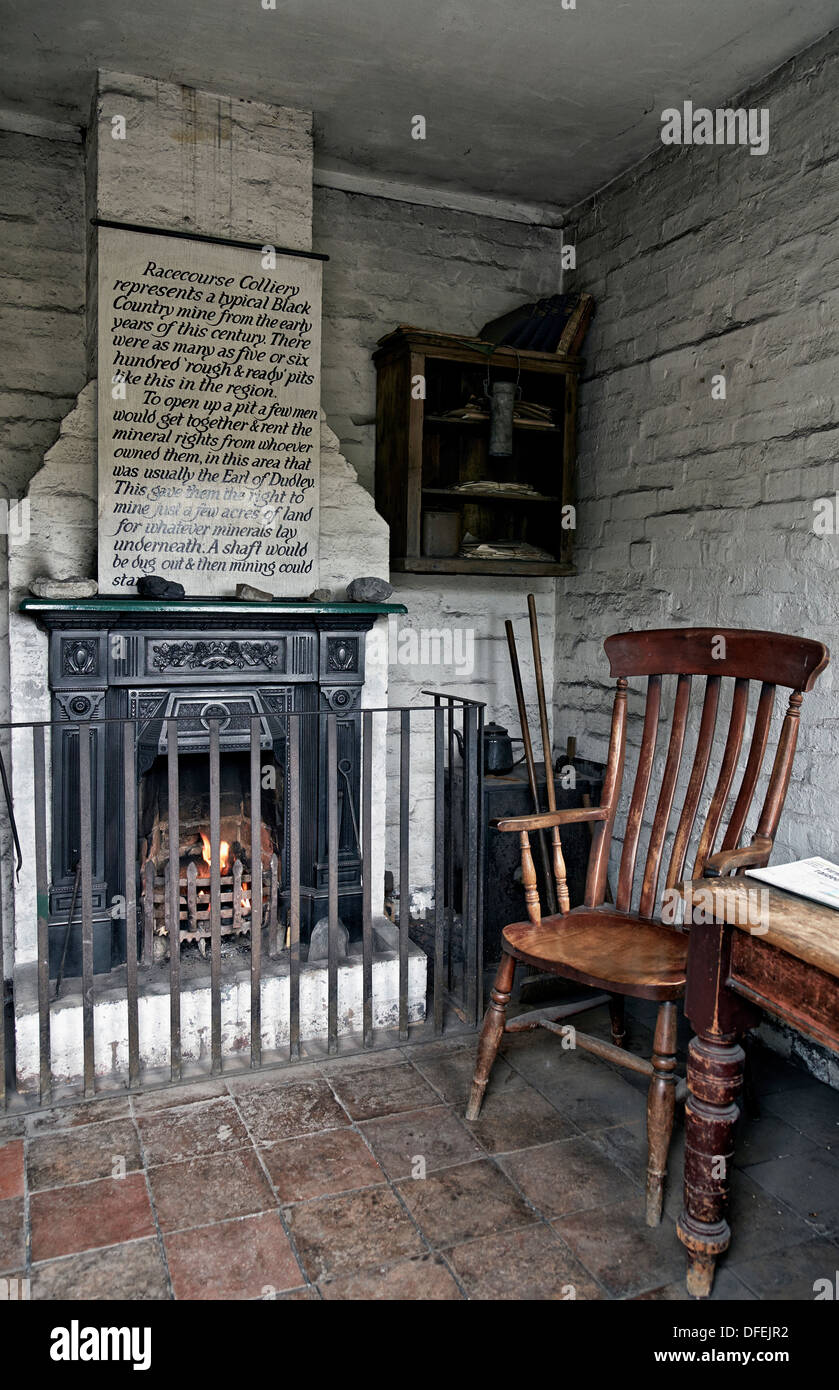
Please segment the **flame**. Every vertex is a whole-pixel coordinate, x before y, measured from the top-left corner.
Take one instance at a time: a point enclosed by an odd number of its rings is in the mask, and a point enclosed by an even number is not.
[[[221,840],[219,847],[219,866],[222,874],[226,874],[228,867],[229,851],[230,847],[227,841]],[[211,846],[209,838],[204,832],[199,832],[203,843],[202,856],[203,861],[210,867],[212,863],[211,854]]]

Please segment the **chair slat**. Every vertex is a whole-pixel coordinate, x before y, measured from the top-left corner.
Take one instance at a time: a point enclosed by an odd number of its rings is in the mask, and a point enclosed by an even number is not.
[[[673,845],[665,887],[670,888],[681,880],[688,846],[697,810],[707,774],[713,742],[718,710],[721,681],[720,675],[707,677],[699,731],[692,770],[684,803]]]
[[[800,709],[803,697],[797,690],[791,694],[783,722],[769,783],[758,824],[756,835],[774,839],[787,792],[797,741],[800,719]]]
[[[758,777],[762,766],[768,739],[775,698],[775,685],[763,682],[760,693],[751,743],[744,773],[733,811],[721,846],[724,850],[737,848],[753,796]]]
[[[639,908],[641,917],[650,917],[655,903],[664,841],[674,798],[675,789],[683,751],[692,680],[691,675],[679,675],[667,757],[647,855]]]
[[[622,910],[628,910],[631,904],[632,890],[641,826],[648,793],[657,738],[661,693],[661,675],[651,675],[648,679],[644,724],[636,774],[627,820],[626,832],[620,862],[616,906]]]
[[[693,880],[702,877],[705,862],[712,852],[717,833],[736,770],[743,738],[748,700],[749,682],[747,678],[738,677],[735,681],[729,725],[720,771],[699,841],[692,876]]]
[[[601,797],[601,805],[612,807],[607,820],[596,822],[593,832],[585,888],[585,901],[589,906],[602,903],[605,890],[609,852],[618,796],[623,775],[625,751],[627,692],[628,682],[622,677],[618,679],[612,715],[609,750]]]

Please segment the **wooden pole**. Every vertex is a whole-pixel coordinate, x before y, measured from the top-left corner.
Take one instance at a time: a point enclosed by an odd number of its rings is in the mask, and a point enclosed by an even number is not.
[[[556,803],[552,756],[541,655],[535,596],[531,593],[527,597],[531,634],[544,757],[549,811],[556,811]],[[570,910],[570,899],[567,886],[565,867],[558,826],[552,828],[552,849],[553,867],[559,910],[563,915]]]
[[[528,777],[534,810],[537,814],[541,811],[533,750],[522,683],[515,636],[512,622],[508,619],[505,626],[525,755]],[[555,890],[551,872],[547,841],[544,830],[539,830],[538,838],[547,902],[550,914],[555,914],[557,910]]]

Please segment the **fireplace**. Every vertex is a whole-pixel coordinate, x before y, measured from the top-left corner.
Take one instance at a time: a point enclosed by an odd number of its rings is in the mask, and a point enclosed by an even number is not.
[[[204,952],[210,929],[208,910],[212,798],[209,780],[211,730],[217,730],[219,775],[216,789],[222,934],[248,943],[258,921],[270,951],[282,949],[290,888],[289,831],[292,816],[299,825],[301,940],[306,941],[328,904],[327,714],[335,714],[338,797],[338,908],[351,934],[360,928],[362,905],[361,861],[358,837],[361,702],[365,676],[365,635],[379,614],[404,610],[399,606],[350,603],[251,603],[220,600],[161,601],[101,598],[75,601],[27,599],[22,606],[50,633],[49,675],[52,705],[52,840],[48,927],[51,975],[80,973],[82,956],[81,927],[76,901],[84,819],[79,801],[79,733],[91,729],[91,842],[94,972],[105,973],[125,961],[129,948],[144,959],[179,940],[179,949]],[[125,773],[121,719],[135,721],[137,848],[135,862],[126,866],[124,849]],[[259,745],[261,901],[253,903],[251,741]],[[299,794],[290,806],[286,773],[288,726],[294,717],[300,722]],[[127,942],[120,907],[129,873],[134,875],[139,906],[137,942]],[[167,744],[172,730],[177,730],[177,844],[173,845]],[[177,915],[170,881],[177,874]]]

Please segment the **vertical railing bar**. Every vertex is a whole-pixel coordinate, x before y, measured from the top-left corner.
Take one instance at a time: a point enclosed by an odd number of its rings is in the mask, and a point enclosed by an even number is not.
[[[463,706],[464,776],[463,874],[462,928],[464,965],[464,981],[463,994],[465,1011],[470,1022],[477,1023],[475,910],[476,887],[471,856],[471,850],[476,824],[476,760],[478,752],[475,745],[476,733],[475,706]]]
[[[337,717],[333,711],[327,715],[327,830],[328,852],[328,1049],[330,1053],[337,1050],[338,1015],[337,1002],[337,941],[338,919],[338,798],[337,775]]]
[[[211,858],[210,875],[211,977],[211,1073],[215,1075],[221,1072],[221,915],[220,828],[220,721],[216,718],[209,721],[210,854]]]
[[[361,809],[362,861],[362,960],[363,1046],[370,1047],[373,1043],[372,960],[373,952],[372,903],[372,768],[373,716],[371,711],[365,710],[362,715],[362,805]]]
[[[250,890],[251,912],[251,1000],[250,1004],[251,1066],[257,1068],[261,1066],[262,1052],[261,1027],[261,964],[263,879],[262,872],[261,756],[261,718],[253,715],[250,727],[250,805],[251,827],[251,877]]]
[[[90,741],[91,727],[89,722],[79,723],[79,797],[82,937],[82,1016],[83,1038],[83,1084],[85,1097],[93,1096],[95,1087],[94,1074],[94,1062],[93,931],[92,898],[92,826]]]
[[[290,713],[288,720],[288,740],[289,750],[287,760],[289,787],[288,805],[290,809],[289,864],[289,977],[290,999],[290,1057],[293,1061],[300,1056],[300,831],[301,827],[300,784],[300,718]]]
[[[145,968],[151,965],[153,958],[154,926],[154,906],[155,868],[152,860],[148,859],[142,872],[143,929],[142,961]]]
[[[454,749],[455,745],[454,732],[454,700],[449,696],[447,702],[447,805],[448,825],[447,829],[446,896],[446,951],[447,989],[451,992],[453,984],[452,958],[453,954],[454,889],[455,877],[454,830],[455,817],[454,804]]]
[[[479,706],[477,712],[476,748],[477,752],[477,788],[476,792],[477,814],[475,837],[473,850],[475,861],[476,887],[475,900],[476,928],[476,1019],[480,1019],[484,1011],[484,964],[483,960],[484,896],[484,863],[483,846],[485,833],[484,818],[484,726],[485,712],[483,706]]]
[[[181,1044],[180,956],[180,839],[178,745],[178,727],[176,718],[168,718],[167,722],[167,772],[169,853],[168,897],[170,968],[170,1072],[172,1082],[180,1081],[182,1073]]]
[[[410,909],[409,821],[410,811],[410,710],[402,709],[400,713],[400,814],[399,825],[400,847],[399,892],[399,994],[398,1017],[399,1039],[405,1041],[408,1035],[408,952]]]
[[[45,741],[44,726],[33,726],[33,766],[35,833],[35,856],[38,956],[39,1061],[39,1100],[42,1105],[48,1102],[51,1096],[51,1046],[49,990],[49,950],[48,927],[49,908],[47,860],[46,785]]]
[[[444,712],[439,697],[435,697],[434,724],[434,807],[435,829],[434,874],[435,909],[435,929],[433,971],[433,1029],[435,1036],[442,1032],[443,1022],[444,984],[443,979],[445,934],[445,886],[445,737]]]
[[[137,829],[135,726],[131,720],[123,723],[124,866],[125,935],[128,1026],[128,1083],[131,1088],[139,1083],[138,951],[137,930],[137,871],[136,867]]]
[[[5,1013],[6,999],[6,983],[4,945],[4,923],[7,919],[3,909],[3,884],[0,882],[0,1114],[7,1108],[6,1068],[6,1017]],[[4,835],[8,827],[3,827]]]

